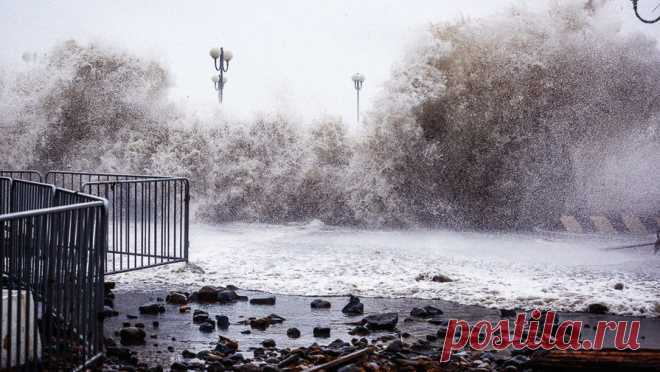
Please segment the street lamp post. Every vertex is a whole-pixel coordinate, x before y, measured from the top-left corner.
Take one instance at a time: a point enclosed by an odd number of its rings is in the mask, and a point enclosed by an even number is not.
[[[224,86],[227,82],[227,77],[226,77],[221,74],[219,75],[214,75],[210,78],[214,84],[214,88],[218,93],[219,102],[222,103],[223,97],[223,92]]]
[[[360,118],[360,111],[359,107],[360,97],[360,91],[362,88],[365,77],[360,73],[356,73],[350,78],[352,78],[357,95],[357,121],[359,124]]]
[[[223,74],[228,71],[229,62],[233,58],[233,54],[230,50],[226,50],[222,47],[219,48],[212,48],[209,53],[209,54],[213,60],[215,70],[219,72],[219,75],[212,77],[214,88],[218,92],[219,102],[222,103],[224,86],[228,79]]]

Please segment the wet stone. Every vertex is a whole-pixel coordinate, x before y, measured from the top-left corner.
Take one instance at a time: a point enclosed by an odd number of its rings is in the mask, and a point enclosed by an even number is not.
[[[348,304],[343,307],[342,311],[343,313],[349,315],[360,315],[364,313],[364,305],[361,303],[359,298],[351,295]]]
[[[229,319],[227,316],[221,315],[217,315],[216,318],[216,320],[218,328],[223,330],[228,329],[230,324]]]
[[[183,305],[187,303],[188,301],[188,297],[185,293],[177,292],[170,292],[166,297],[166,302],[169,304]]]
[[[249,300],[250,304],[255,305],[275,305],[277,299],[273,296],[268,296],[270,297],[258,298],[254,298]]]
[[[120,339],[120,343],[125,346],[136,345],[141,345],[145,343],[146,333],[142,329],[135,327],[124,327],[119,332]]]
[[[606,305],[599,303],[595,303],[589,305],[586,310],[588,313],[597,314],[606,314],[608,313],[609,309]]]
[[[219,290],[216,288],[212,286],[205,286],[200,289],[200,290],[196,292],[196,296],[195,297],[196,301],[201,302],[212,303],[217,301],[217,298]]]
[[[384,313],[378,314],[370,315],[364,318],[361,322],[370,330],[394,330],[398,322],[398,313]]]
[[[289,328],[287,331],[287,336],[294,339],[299,338],[301,335],[301,331],[296,328]]]
[[[327,327],[315,327],[313,330],[313,336],[319,338],[326,338],[330,337],[331,331],[331,329]]]
[[[238,296],[234,290],[229,289],[225,289],[220,291],[217,293],[217,301],[221,303],[232,303],[237,301],[239,296]]]
[[[313,309],[327,309],[331,308],[331,304],[329,301],[318,299],[316,299],[311,302],[310,307]]]
[[[162,304],[154,303],[152,304],[147,304],[139,307],[139,310],[140,314],[157,315],[165,312],[165,308]]]
[[[211,321],[207,321],[201,324],[200,323],[199,329],[201,332],[208,333],[213,332],[215,329],[215,323]]]
[[[276,342],[272,339],[267,339],[261,342],[262,345],[267,348],[273,348],[276,346]]]

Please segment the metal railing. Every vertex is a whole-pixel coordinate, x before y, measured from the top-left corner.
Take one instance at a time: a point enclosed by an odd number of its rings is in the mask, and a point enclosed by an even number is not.
[[[2,300],[0,307],[0,369],[46,370],[68,370],[83,365],[101,355],[103,344],[102,321],[99,317],[103,309],[103,285],[105,254],[107,247],[107,200],[39,183],[1,178],[0,183],[0,200],[6,200],[7,189],[11,195],[9,213],[0,214],[0,261]]]
[[[108,199],[111,206],[108,219],[109,229],[109,245],[106,264],[106,274],[125,272],[142,268],[188,261],[189,237],[189,181],[184,178],[156,178],[152,179],[141,179],[106,181],[96,181],[83,183],[81,191]]]
[[[63,171],[51,171],[46,174],[45,181],[59,187],[77,190],[104,198],[109,201],[108,233],[108,247],[105,271],[107,275],[179,262],[187,262],[189,247],[189,205],[190,195],[188,179],[176,177]]]
[[[31,181],[38,182],[42,182],[43,180],[42,176],[40,172],[35,170],[4,170],[0,169],[0,177],[6,177],[14,179],[18,179]]]

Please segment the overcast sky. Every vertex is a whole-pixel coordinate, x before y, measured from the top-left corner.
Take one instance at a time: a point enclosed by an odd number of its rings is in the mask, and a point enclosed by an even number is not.
[[[208,52],[210,47],[222,45],[235,53],[231,62],[222,110],[232,117],[246,118],[258,111],[271,111],[277,108],[296,113],[308,121],[325,114],[341,115],[348,124],[355,121],[355,93],[349,76],[358,71],[367,76],[362,96],[363,110],[369,110],[374,97],[409,44],[432,23],[466,17],[474,18],[491,14],[520,1],[510,0],[359,0],[280,0],[184,1],[180,0],[156,1],[18,1],[0,0],[0,33],[2,40],[0,64],[20,64],[23,51],[42,52],[62,41],[74,39],[84,43],[97,41],[158,60],[169,69],[173,77],[173,95],[188,106],[204,115],[218,108],[217,99],[210,80],[213,70]],[[629,0],[618,0],[622,12],[630,13]]]

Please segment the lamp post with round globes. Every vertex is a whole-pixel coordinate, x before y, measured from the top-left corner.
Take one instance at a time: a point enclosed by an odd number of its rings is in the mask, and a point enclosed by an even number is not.
[[[213,76],[212,79],[215,89],[218,93],[220,103],[222,103],[223,93],[224,86],[227,81],[226,77],[224,77],[224,73],[228,71],[229,62],[233,58],[233,54],[230,50],[225,50],[221,47],[219,48],[212,48],[209,53],[214,62],[214,68],[219,72],[219,76]]]
[[[354,84],[354,86],[356,90],[357,96],[357,121],[359,124],[360,118],[360,112],[359,108],[360,96],[360,91],[362,88],[365,77],[360,73],[356,73],[351,77]]]

